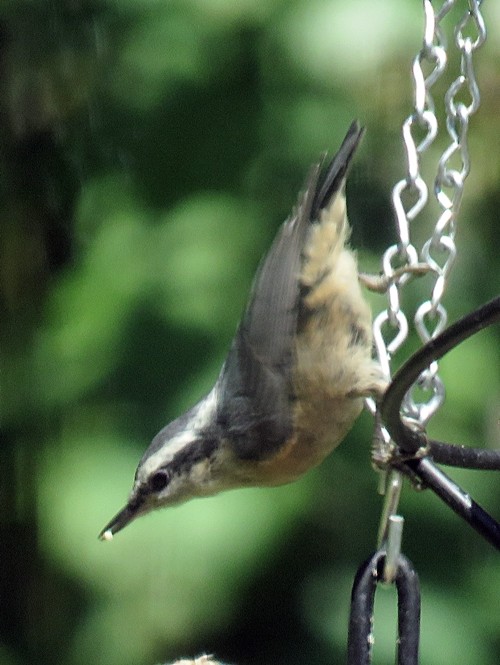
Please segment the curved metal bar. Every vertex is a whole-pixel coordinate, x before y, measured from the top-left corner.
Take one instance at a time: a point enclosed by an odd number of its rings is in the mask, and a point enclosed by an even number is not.
[[[500,297],[497,297],[452,325],[414,354],[397,372],[383,399],[381,406],[382,419],[390,435],[402,452],[403,459],[399,461],[395,460],[395,466],[406,472],[417,476],[450,507],[496,548],[500,551],[500,524],[485,511],[465,492],[435,465],[428,457],[418,458],[419,451],[423,449],[435,460],[445,464],[476,468],[500,469],[500,451],[487,451],[428,440],[423,432],[414,431],[402,422],[400,414],[401,403],[407,392],[428,365],[442,356],[457,345],[480,330],[500,320]],[[416,456],[412,459],[404,460],[404,455]]]
[[[357,571],[352,590],[348,640],[348,665],[370,665],[373,641],[373,611],[376,586],[384,581],[384,573],[386,553],[382,548],[364,562]],[[420,592],[418,576],[412,565],[407,558],[400,554],[395,581],[398,598],[398,620],[397,665],[418,665],[420,622]]]
[[[400,415],[400,407],[405,395],[421,374],[432,362],[441,358],[450,350],[469,337],[486,327],[500,320],[500,297],[497,297],[450,326],[446,330],[419,349],[396,373],[382,400],[381,407],[382,419],[392,438],[406,454],[416,454],[420,448],[429,446],[429,451],[434,459],[440,463],[458,466],[476,468],[500,469],[500,451],[485,451],[479,448],[470,448],[461,446],[458,450],[453,444],[428,441],[422,432],[413,431],[402,422]]]

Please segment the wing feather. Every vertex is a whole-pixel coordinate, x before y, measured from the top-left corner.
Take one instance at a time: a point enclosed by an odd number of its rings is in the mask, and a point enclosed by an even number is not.
[[[247,308],[239,326],[227,359],[219,378],[219,393],[222,397],[218,414],[218,420],[234,445],[236,453],[240,458],[257,459],[269,455],[289,438],[293,429],[293,394],[292,379],[294,344],[298,323],[300,292],[299,278],[303,252],[311,222],[317,220],[319,212],[342,187],[348,165],[363,133],[356,121],[351,126],[339,151],[330,164],[320,186],[319,181],[321,163],[311,169],[306,186],[291,217],[282,225],[267,255],[258,269]]]

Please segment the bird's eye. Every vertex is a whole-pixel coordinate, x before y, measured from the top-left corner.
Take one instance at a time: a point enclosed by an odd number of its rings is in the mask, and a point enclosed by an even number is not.
[[[167,485],[170,479],[168,471],[164,470],[159,470],[152,475],[148,481],[150,489],[154,492],[159,492],[164,489]]]

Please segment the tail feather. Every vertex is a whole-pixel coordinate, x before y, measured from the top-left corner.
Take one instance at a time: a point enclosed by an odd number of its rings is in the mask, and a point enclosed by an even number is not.
[[[320,211],[328,205],[332,196],[339,190],[345,177],[351,161],[357,147],[362,138],[365,130],[359,124],[356,119],[351,124],[345,137],[338,151],[331,161],[325,173],[322,184],[317,189],[312,206],[312,210],[311,219],[317,219]]]

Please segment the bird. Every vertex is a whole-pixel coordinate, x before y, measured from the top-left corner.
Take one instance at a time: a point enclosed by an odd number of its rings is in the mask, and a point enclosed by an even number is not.
[[[111,540],[115,534],[138,517],[158,508],[175,505],[196,497],[210,496],[232,488],[274,486],[290,483],[321,462],[342,441],[362,410],[364,397],[380,398],[387,387],[380,366],[372,355],[372,314],[362,291],[356,255],[349,245],[350,228],[347,217],[345,186],[347,171],[365,130],[355,120],[349,128],[338,151],[324,169],[324,158],[310,168],[305,186],[291,214],[281,226],[267,254],[258,267],[248,302],[217,380],[208,394],[185,413],[168,424],[155,436],[139,462],[129,500],[98,535],[103,540]]]

